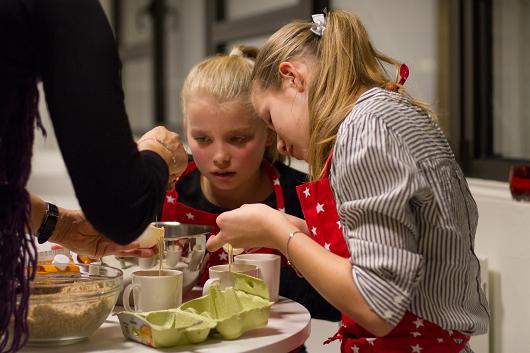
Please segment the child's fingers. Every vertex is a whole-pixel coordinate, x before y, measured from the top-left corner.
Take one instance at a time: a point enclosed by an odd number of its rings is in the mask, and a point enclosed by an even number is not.
[[[221,248],[226,242],[223,238],[222,233],[222,231],[221,231],[215,235],[210,236],[208,240],[207,239],[206,247],[208,251],[213,252],[214,252]]]

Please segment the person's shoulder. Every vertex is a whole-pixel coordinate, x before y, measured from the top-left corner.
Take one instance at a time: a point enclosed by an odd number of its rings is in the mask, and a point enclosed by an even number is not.
[[[280,177],[282,184],[291,184],[298,185],[307,182],[307,174],[303,172],[293,168],[287,165],[280,161],[275,161],[274,166],[280,175]]]
[[[375,87],[363,93],[359,98],[347,116],[342,123],[339,129],[338,135],[357,132],[365,130],[382,129],[391,129],[394,125],[405,122],[410,123],[410,116],[425,115],[421,109],[413,105],[408,96],[377,87]]]

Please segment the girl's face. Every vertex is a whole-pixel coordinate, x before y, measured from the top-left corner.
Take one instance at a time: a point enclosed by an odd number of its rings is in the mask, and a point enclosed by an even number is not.
[[[194,160],[202,175],[208,179],[212,187],[222,190],[234,190],[244,183],[258,177],[260,168],[266,147],[272,143],[273,139],[272,133],[262,121],[252,116],[241,100],[220,103],[211,96],[206,95],[200,98],[195,98],[188,100],[186,108],[186,135]]]
[[[294,84],[289,79],[285,79],[282,86],[279,90],[263,90],[255,83],[252,94],[252,102],[259,117],[266,122],[268,126],[275,130],[277,134],[277,148],[280,153],[289,155],[295,158],[307,161],[309,142],[309,118],[307,89],[302,89]]]

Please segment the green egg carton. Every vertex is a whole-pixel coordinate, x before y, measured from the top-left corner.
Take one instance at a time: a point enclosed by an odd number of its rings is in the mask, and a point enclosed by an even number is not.
[[[139,313],[123,311],[117,314],[119,319],[124,336],[138,342],[149,346],[158,348],[175,346],[202,342],[206,340],[212,328],[216,327],[217,323],[209,318],[176,309],[169,309],[167,310]]]
[[[270,307],[273,303],[269,301],[267,285],[261,279],[234,272],[234,287],[229,287],[222,291],[214,284],[211,288],[209,294],[187,302],[176,309],[172,309],[141,313],[124,311],[117,314],[124,336],[130,339],[155,348],[161,348],[200,343],[206,340],[213,328],[225,339],[235,339],[241,336],[246,331],[266,326],[268,321]]]
[[[270,307],[273,303],[268,300],[268,289],[266,285],[262,280],[242,274],[234,273],[235,282],[234,286],[221,291],[217,286],[213,285],[208,295],[187,302],[178,307],[181,311],[199,315],[206,318],[215,320],[217,324],[215,330],[225,339],[234,339],[238,338],[245,332],[254,329],[266,326],[268,321]]]

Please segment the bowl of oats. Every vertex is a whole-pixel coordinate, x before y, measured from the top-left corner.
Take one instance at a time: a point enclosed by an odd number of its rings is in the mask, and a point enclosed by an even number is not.
[[[36,345],[47,345],[70,344],[87,338],[101,326],[113,309],[123,284],[123,274],[121,270],[108,266],[96,264],[79,264],[65,269],[39,271],[31,285],[28,312],[29,339],[27,344]]]

